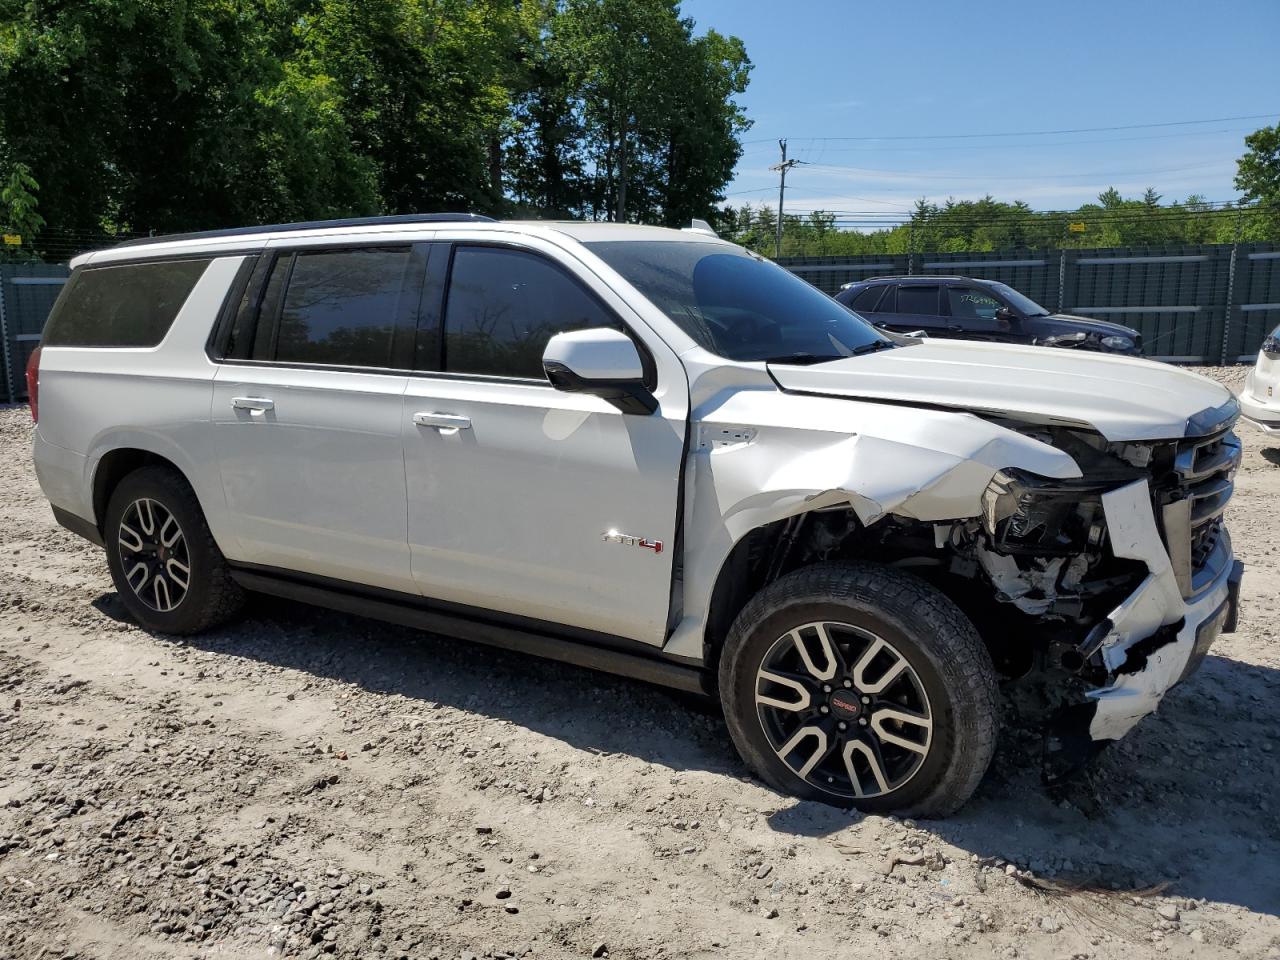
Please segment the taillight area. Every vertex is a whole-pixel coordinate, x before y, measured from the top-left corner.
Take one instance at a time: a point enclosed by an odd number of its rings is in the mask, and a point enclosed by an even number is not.
[[[39,359],[43,346],[37,346],[29,357],[26,368],[25,375],[29,401],[29,405],[33,422],[38,422]]]

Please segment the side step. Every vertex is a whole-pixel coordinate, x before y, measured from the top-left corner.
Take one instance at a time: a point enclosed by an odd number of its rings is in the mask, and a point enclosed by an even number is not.
[[[560,637],[477,620],[424,607],[351,593],[241,569],[232,569],[232,577],[245,589],[465,640],[554,660],[697,694],[707,694],[703,670],[689,665],[585,643]]]

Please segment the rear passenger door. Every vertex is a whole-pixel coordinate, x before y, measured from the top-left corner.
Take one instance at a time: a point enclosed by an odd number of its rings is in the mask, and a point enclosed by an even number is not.
[[[896,332],[904,333],[922,330],[930,337],[943,337],[955,335],[949,322],[942,314],[939,286],[935,284],[905,283],[895,284],[895,290],[888,294],[878,307],[881,312],[875,314],[875,322]]]
[[[376,245],[289,244],[276,242],[262,260],[221,349],[212,402],[213,432],[224,492],[236,542],[234,561],[413,593],[406,532],[406,501],[400,418],[421,291],[426,245],[396,242]]]
[[[677,357],[630,313],[626,303],[564,252],[533,237],[517,243],[463,241],[432,244],[416,360],[418,369],[406,392],[402,414],[413,574],[423,595],[533,627],[570,628],[657,645],[663,643],[668,625],[678,504],[688,404],[687,383]],[[558,332],[608,326],[629,333],[652,366],[652,389],[660,407],[650,414],[625,413],[597,396],[555,390],[542,372],[541,357],[548,339]]]
[[[887,326],[886,319],[880,315],[882,310],[880,305],[882,300],[891,305],[893,284],[874,284],[864,288],[848,299],[840,298],[847,306],[873,324],[879,327]]]

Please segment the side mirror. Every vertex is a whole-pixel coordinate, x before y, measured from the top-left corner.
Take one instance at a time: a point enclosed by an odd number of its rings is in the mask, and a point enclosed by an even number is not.
[[[995,312],[995,320],[1007,328],[1016,317],[1015,313],[1007,306],[1002,306]]]
[[[644,364],[635,343],[622,332],[609,328],[592,328],[558,334],[549,339],[543,355],[543,369],[552,385],[558,390],[592,394],[603,398],[626,413],[649,414],[657,409],[657,400],[644,384]]]

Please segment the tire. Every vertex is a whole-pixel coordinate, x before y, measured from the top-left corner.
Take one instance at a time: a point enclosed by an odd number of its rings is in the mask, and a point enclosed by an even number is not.
[[[141,626],[151,631],[179,635],[196,634],[231,619],[243,605],[244,593],[231,577],[226,561],[214,541],[193,490],[182,475],[170,467],[147,466],[126,475],[111,494],[105,514],[103,534],[111,577],[124,605]]]
[[[730,735],[746,764],[767,783],[780,791],[841,806],[921,817],[944,817],[960,808],[976,789],[994,755],[1000,707],[992,659],[973,625],[946,596],[922,580],[896,569],[861,562],[817,564],[782,577],[757,594],[738,615],[726,640],[719,667],[720,694]]]

